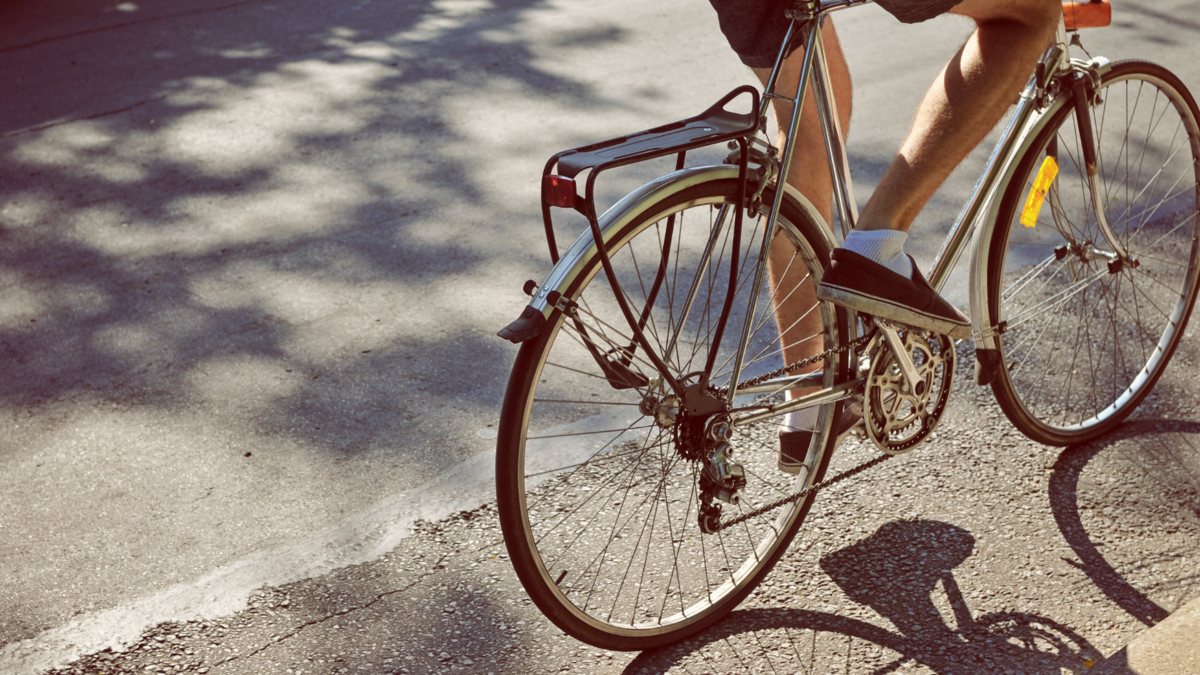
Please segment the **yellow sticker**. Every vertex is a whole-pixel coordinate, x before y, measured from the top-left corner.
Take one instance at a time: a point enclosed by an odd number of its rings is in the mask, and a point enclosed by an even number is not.
[[[1058,166],[1056,160],[1048,155],[1043,161],[1023,209],[1020,221],[1025,227],[1031,228],[1037,225],[1037,219],[1047,193],[1058,172]]]

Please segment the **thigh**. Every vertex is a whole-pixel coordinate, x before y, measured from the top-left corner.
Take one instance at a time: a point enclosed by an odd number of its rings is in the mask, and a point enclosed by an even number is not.
[[[1046,22],[1055,23],[1061,14],[1061,0],[962,0],[948,12],[969,17],[979,21],[1005,20],[1025,24]]]

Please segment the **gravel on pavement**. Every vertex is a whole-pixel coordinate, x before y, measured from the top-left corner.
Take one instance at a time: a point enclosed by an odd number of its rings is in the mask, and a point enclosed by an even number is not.
[[[961,377],[935,440],[909,454],[822,492],[796,542],[763,584],[727,620],[682,643],[640,654],[600,651],[566,636],[541,615],[522,591],[505,553],[493,501],[438,522],[421,521],[399,547],[377,560],[283,587],[259,589],[247,610],[226,618],[159,625],[125,648],[94,653],[54,671],[53,675],[88,673],[330,674],[371,673],[792,673],[1086,673],[1200,592],[1195,562],[1200,553],[1200,398],[1186,390],[1189,369],[1175,367],[1132,419],[1105,439],[1065,450],[1033,444],[1011,427],[988,393]],[[838,452],[833,470],[852,466],[875,455],[868,442],[851,437]],[[1194,357],[1198,346],[1193,338],[1181,347],[1180,365]]]

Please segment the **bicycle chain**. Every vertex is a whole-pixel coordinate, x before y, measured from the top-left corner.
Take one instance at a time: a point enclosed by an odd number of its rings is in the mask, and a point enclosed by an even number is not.
[[[851,349],[867,343],[873,338],[875,330],[872,330],[866,334],[848,342],[843,345],[827,349],[819,354],[794,362],[774,371],[769,372],[738,384],[737,389],[739,391],[762,383],[779,376],[785,375],[791,371],[817,362],[834,353],[845,353]]]
[[[716,526],[714,533],[734,526],[788,504],[796,502],[805,497],[856,475],[895,457],[895,455],[881,454],[875,458],[803,490],[751,511],[726,522],[721,522]]]
[[[803,498],[867,470],[893,457],[893,455],[883,454],[860,465],[798,492],[751,511],[727,522],[720,522],[713,533],[729,528]],[[830,348],[818,354],[787,365],[780,369],[763,374],[739,384],[737,390],[748,388],[821,360],[834,353],[843,353],[869,342],[874,336],[874,329],[865,334],[840,346]]]

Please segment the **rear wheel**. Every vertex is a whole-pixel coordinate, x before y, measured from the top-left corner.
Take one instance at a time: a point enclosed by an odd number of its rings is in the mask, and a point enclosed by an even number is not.
[[[1182,335],[1197,294],[1197,211],[1200,200],[1200,113],[1185,86],[1167,70],[1146,62],[1121,62],[1104,76],[1099,94],[1103,102],[1091,110],[1104,208],[1113,233],[1135,262],[1131,264],[1114,263],[1112,247],[1098,225],[1090,194],[1073,106],[1064,106],[1031,146],[1005,195],[989,254],[989,299],[992,315],[1000,318],[1002,370],[991,386],[1006,415],[1027,437],[1056,446],[1085,442],[1111,430],[1135,409],[1163,372]],[[1060,169],[1032,226],[1019,222],[1037,178],[1049,156]]]
[[[603,649],[642,650],[675,641],[713,624],[736,606],[774,565],[800,526],[812,497],[708,535],[701,530],[699,483],[704,461],[687,442],[685,429],[674,423],[679,405],[660,384],[646,356],[635,349],[624,375],[606,374],[592,351],[624,350],[633,342],[597,256],[591,257],[567,293],[573,317],[556,310],[537,337],[523,344],[508,384],[498,439],[497,484],[501,522],[511,559],[526,591],[547,617],[568,634]],[[732,354],[742,330],[762,238],[763,220],[745,217],[734,298],[724,339],[715,346],[714,334],[729,286],[737,181],[720,178],[675,193],[650,195],[613,237],[609,252],[618,280],[635,313],[645,318],[646,334],[675,376],[692,385],[712,349],[718,350],[710,390],[720,397],[729,384]],[[722,504],[724,522],[808,486],[822,477],[835,438],[827,431],[836,421],[839,403],[821,406],[806,468],[797,475],[784,474],[775,466],[777,419],[735,427],[730,444],[747,477],[739,504]],[[773,255],[773,264],[789,265],[803,280],[797,287],[775,291],[812,299],[804,314],[819,318],[817,331],[801,338],[832,346],[845,338],[844,311],[815,300],[815,288],[829,259],[829,250],[804,212],[789,197],[780,218],[780,233],[795,249],[787,262]],[[771,290],[766,282],[753,321],[742,381],[782,367],[780,330],[773,317]],[[735,407],[782,399],[782,391],[762,389],[736,398]],[[832,385],[845,365],[835,356],[825,360],[823,384]],[[703,265],[705,249],[713,251],[709,263]]]

